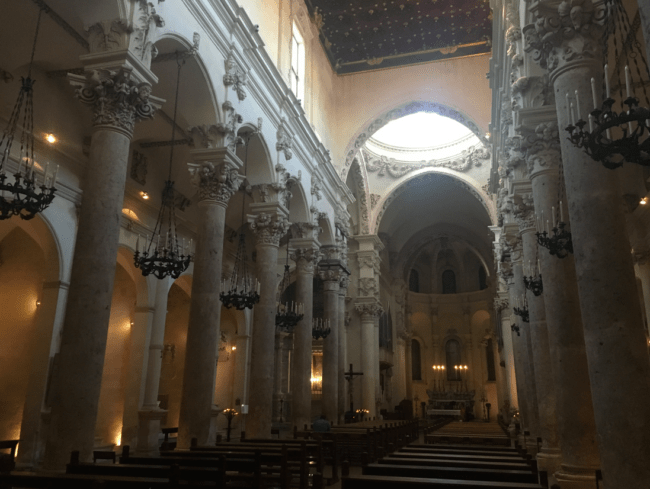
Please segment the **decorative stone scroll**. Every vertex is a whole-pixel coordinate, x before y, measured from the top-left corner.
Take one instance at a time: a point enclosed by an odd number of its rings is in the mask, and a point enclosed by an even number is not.
[[[234,153],[236,150],[237,145],[244,143],[243,139],[238,135],[238,128],[243,122],[243,117],[236,112],[231,102],[225,101],[222,105],[224,116],[224,122],[218,122],[215,126],[219,132],[223,135],[223,145]]]
[[[262,212],[256,215],[249,215],[249,222],[251,229],[257,234],[257,243],[278,246],[281,238],[286,234],[290,227],[290,224],[286,217],[280,216],[275,213],[271,214]]]
[[[283,152],[286,160],[290,160],[292,157],[293,140],[293,136],[287,132],[286,121],[284,117],[283,117],[278,127],[276,135],[277,139],[276,146],[276,151]]]
[[[231,86],[236,93],[239,101],[243,101],[247,95],[245,89],[247,82],[247,74],[238,64],[234,56],[234,45],[232,45],[229,53],[224,62],[225,69],[225,73],[223,77],[223,82],[226,87],[226,91]]]
[[[311,195],[320,201],[322,197],[322,180],[319,174],[315,171],[311,177]]]
[[[131,138],[136,121],[153,118],[155,109],[153,103],[149,100],[152,90],[151,86],[147,83],[138,83],[133,80],[130,71],[122,69],[118,71],[100,70],[92,70],[87,73],[84,82],[82,77],[70,77],[71,84],[75,87],[76,97],[83,103],[93,108],[92,120],[94,126],[105,126],[122,130]]]
[[[199,202],[206,201],[213,201],[221,204],[225,206],[233,195],[238,190],[243,178],[235,167],[226,162],[216,165],[209,162],[203,162],[199,164],[188,163],[188,167],[190,174],[190,181],[198,191],[199,197]]]

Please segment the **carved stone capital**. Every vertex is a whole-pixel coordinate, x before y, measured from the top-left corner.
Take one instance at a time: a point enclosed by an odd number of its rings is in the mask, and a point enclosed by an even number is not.
[[[526,152],[526,160],[528,171],[532,179],[544,170],[557,169],[561,160],[561,152],[559,134],[557,123],[555,121],[540,124],[536,127],[534,133],[525,134],[523,145]]]
[[[325,283],[326,290],[334,290],[331,288],[327,289],[327,283],[336,283],[336,288],[338,291],[338,286],[343,273],[340,269],[336,268],[335,269],[329,268],[322,268],[318,271],[320,279]]]
[[[591,1],[569,1],[565,0],[555,9],[545,2],[539,2],[531,7],[531,11],[536,15],[535,23],[525,26],[522,31],[525,39],[525,51],[532,55],[533,60],[552,73],[573,63],[589,60],[599,60],[602,55],[602,37],[606,15],[604,2],[595,4]]]
[[[222,106],[224,110],[225,121],[210,125],[203,125],[191,127],[187,130],[192,136],[195,148],[227,148],[235,154],[237,145],[244,143],[243,139],[237,135],[238,129],[243,121],[241,115],[237,114],[234,108],[230,102],[225,102]]]
[[[313,274],[316,266],[321,256],[319,250],[316,248],[298,248],[292,250],[290,254],[291,259],[296,263],[296,268],[298,273]]]
[[[504,310],[508,308],[509,302],[508,298],[495,297],[493,302],[494,306],[495,312],[499,313]]]
[[[341,277],[339,283],[340,289],[343,293],[344,294],[346,293],[345,292],[349,286],[350,281],[350,277],[346,274],[342,272]]]
[[[243,177],[239,173],[237,167],[232,163],[227,161],[217,164],[206,161],[198,163],[188,163],[188,169],[190,173],[190,181],[197,190],[199,198],[199,203],[211,201],[226,206],[230,199],[239,188]]]
[[[547,76],[526,76],[518,78],[511,86],[512,101],[512,110],[517,110],[533,108],[537,108],[552,102],[553,98],[553,93]]]
[[[361,316],[372,317],[379,317],[383,313],[383,309],[381,305],[377,302],[359,302],[355,304],[355,309]]]
[[[520,232],[535,228],[536,222],[535,224],[534,204],[532,194],[522,194],[524,195],[515,194],[512,198],[512,205],[514,217],[516,222],[519,227]]]
[[[339,260],[340,256],[340,251],[339,247],[331,245],[321,246],[321,253],[324,260]]]
[[[283,117],[278,127],[276,135],[277,139],[276,146],[276,151],[283,152],[286,160],[290,160],[292,157],[293,137],[288,131],[286,125],[286,121],[284,117]]]
[[[250,226],[257,236],[257,244],[279,246],[279,240],[289,231],[290,224],[286,217],[275,213],[260,212],[259,214],[248,216]]]
[[[309,222],[292,222],[291,232],[293,237],[299,239],[315,239],[322,233],[322,228],[319,226]]]
[[[86,72],[86,77],[74,76],[69,77],[71,83],[75,89],[75,95],[82,103],[91,106],[93,110],[92,119],[94,127],[103,126],[119,130],[125,133],[128,137],[132,136],[136,121],[153,118],[155,109],[154,104],[150,99],[152,88],[148,83],[134,81],[131,70],[123,69],[116,71],[99,69]]]

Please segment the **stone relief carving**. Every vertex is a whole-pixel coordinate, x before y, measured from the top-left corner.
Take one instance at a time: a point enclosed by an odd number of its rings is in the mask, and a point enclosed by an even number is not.
[[[522,31],[525,39],[525,51],[531,53],[533,60],[551,72],[564,65],[577,60],[592,59],[600,55],[602,47],[602,35],[606,18],[606,9],[604,3],[595,4],[587,1],[571,2],[565,0],[553,11],[545,5],[538,6],[535,10],[536,18],[535,23],[525,26]]]
[[[360,297],[372,297],[379,298],[379,286],[376,278],[372,277],[368,277],[364,278],[358,278],[359,294]]]
[[[371,206],[371,210],[375,208],[381,198],[381,195],[377,194],[370,194]]]
[[[378,176],[382,177],[387,174],[391,177],[396,179],[414,171],[424,168],[448,168],[456,171],[463,172],[467,171],[473,167],[480,167],[484,163],[491,158],[490,150],[482,145],[477,145],[469,149],[462,151],[459,155],[450,160],[441,161],[433,160],[414,163],[407,163],[383,156],[375,157],[363,149],[364,159],[366,162],[366,169],[370,172],[377,172]]]
[[[313,197],[316,197],[317,200],[320,201],[322,197],[322,182],[321,178],[318,173],[314,172],[311,177],[311,188],[310,192]]]
[[[294,222],[291,229],[293,238],[305,239],[308,238],[314,238],[318,236],[322,232],[322,228],[314,223],[304,222]]]
[[[141,185],[146,185],[146,178],[148,170],[148,159],[145,155],[133,149],[130,175],[132,179]]]
[[[132,135],[136,120],[152,119],[155,109],[149,98],[151,94],[151,86],[146,83],[138,83],[132,80],[130,72],[126,71],[92,70],[86,74],[85,80],[81,77],[71,78],[71,83],[75,88],[75,95],[82,103],[93,107],[92,119],[94,126],[109,126],[120,129]]]
[[[288,133],[286,125],[286,121],[284,117],[282,117],[281,121],[276,134],[277,139],[276,146],[276,151],[283,152],[286,160],[290,160],[292,157],[293,140],[293,136]]]
[[[290,258],[295,262],[298,272],[302,273],[313,274],[316,266],[321,256],[319,250],[315,248],[300,248],[296,249],[293,249],[290,254]]]
[[[505,309],[508,308],[509,303],[508,298],[495,297],[493,302],[494,306],[495,312],[499,313]]]
[[[533,173],[544,169],[557,168],[561,160],[561,151],[558,127],[556,122],[541,123],[535,128],[535,132],[524,137],[524,147],[526,151],[526,160],[528,173],[532,175]]]
[[[359,213],[360,213],[359,220],[359,234],[370,234],[369,219],[369,212],[366,191],[362,174],[359,165],[355,165],[354,180],[355,178],[358,191]]]
[[[383,312],[383,308],[379,303],[375,302],[367,303],[364,302],[360,303],[355,303],[355,309],[361,316],[366,315],[376,317],[380,316]]]
[[[234,153],[236,150],[237,145],[245,143],[242,137],[238,136],[238,128],[243,122],[243,117],[237,113],[231,102],[227,101],[222,104],[224,116],[224,122],[218,122],[214,127],[222,134],[223,138],[224,146]]]
[[[279,246],[280,239],[286,234],[290,227],[290,224],[286,218],[275,213],[271,214],[263,212],[258,213],[260,214],[248,216],[250,226],[257,236],[257,243]]]
[[[320,278],[324,282],[333,282],[338,285],[342,276],[342,271],[338,269],[319,269],[318,273]],[[332,290],[331,288],[328,290]]]
[[[547,105],[553,102],[553,93],[547,76],[535,76],[525,77],[518,78],[511,86],[512,106],[512,110],[518,110],[526,108],[535,108]]]
[[[533,195],[529,193],[521,195],[517,194],[512,196],[512,207],[515,220],[519,227],[520,232],[536,227],[534,208]]]
[[[225,69],[225,73],[223,77],[223,82],[226,87],[226,91],[231,86],[236,93],[239,101],[243,101],[247,95],[245,89],[247,82],[247,73],[240,67],[235,59],[234,52],[234,45],[231,45],[231,49],[224,62]]]
[[[218,165],[208,162],[203,162],[199,164],[188,163],[188,168],[190,175],[190,181],[198,191],[199,195],[199,201],[209,200],[218,202],[226,205],[234,193],[238,190],[243,178],[238,172],[239,171],[228,163],[222,163]]]
[[[486,141],[478,126],[463,114],[449,107],[435,103],[417,101],[419,102],[412,102],[389,111],[369,124],[356,138],[351,149],[347,153],[345,162],[341,171],[341,176],[344,181],[355,157],[358,151],[365,143],[369,137],[386,124],[391,121],[417,112],[433,112],[459,122],[467,127],[485,143]]]

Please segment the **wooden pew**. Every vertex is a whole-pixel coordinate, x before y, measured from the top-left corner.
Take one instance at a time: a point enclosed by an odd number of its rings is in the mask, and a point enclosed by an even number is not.
[[[11,487],[45,489],[166,489],[175,488],[167,478],[145,478],[103,475],[99,477],[94,475],[80,474],[35,474],[24,472],[13,472],[9,474],[0,474],[0,487]],[[107,464],[106,467],[114,467]]]
[[[525,461],[515,462],[489,461],[457,459],[425,458],[404,458],[391,456],[386,458],[380,459],[377,463],[381,464],[404,465],[423,465],[444,467],[475,468],[481,468],[503,470],[531,470],[531,467]]]
[[[520,483],[465,480],[455,480],[427,478],[389,476],[368,476],[346,477],[342,477],[342,489],[409,489],[413,488],[422,489],[544,489],[540,485],[532,483]]]
[[[468,480],[477,481],[511,482],[524,483],[537,483],[537,475],[532,473],[531,470],[506,470],[470,468],[442,467],[426,465],[373,464],[370,464],[362,468],[363,475],[376,475],[431,478],[438,479]]]
[[[169,441],[169,434],[178,434],[178,427],[170,427],[168,428],[162,428],[161,432],[164,436],[164,439],[160,447],[160,450],[171,450],[176,448],[176,441]]]

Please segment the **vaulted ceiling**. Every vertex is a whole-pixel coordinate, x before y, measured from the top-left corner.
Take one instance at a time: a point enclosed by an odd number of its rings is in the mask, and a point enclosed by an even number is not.
[[[430,61],[468,56],[490,52],[491,16],[488,0],[304,0],[319,30],[321,42],[333,68],[338,74],[342,74],[393,67]]]

